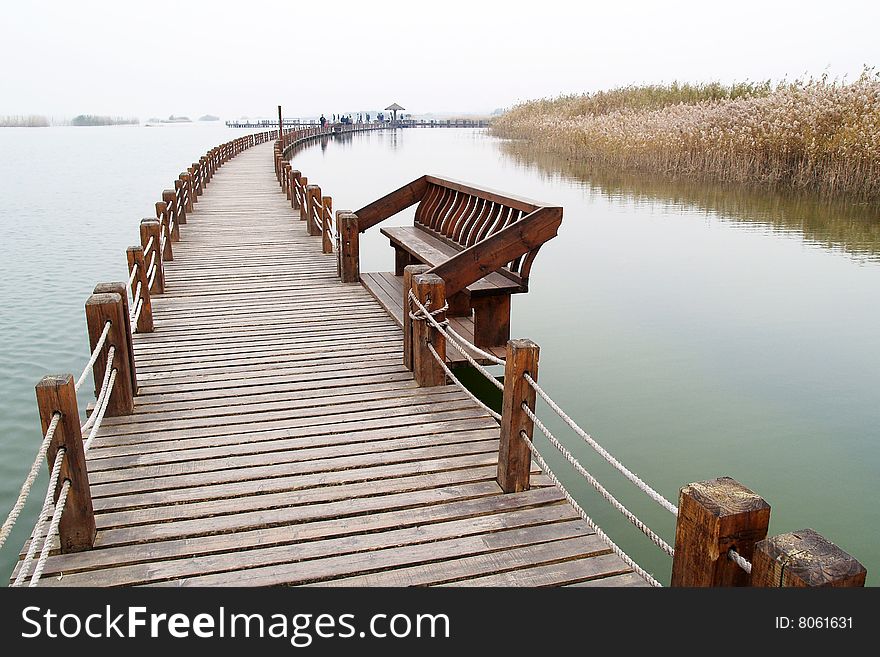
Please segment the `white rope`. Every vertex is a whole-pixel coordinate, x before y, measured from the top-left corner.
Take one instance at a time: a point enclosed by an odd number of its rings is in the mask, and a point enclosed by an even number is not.
[[[600,445],[569,417],[547,394],[532,378],[529,374],[524,372],[523,376],[536,392],[561,419],[567,424],[599,454],[610,464],[658,504],[673,514],[677,516],[679,509],[622,464]]]
[[[137,304],[136,310],[131,320],[131,328],[132,332],[137,332],[137,325],[143,306],[143,299],[139,298]]]
[[[414,320],[426,320],[446,338],[448,344],[450,344],[466,358],[470,364],[486,378],[497,388],[503,392],[504,388],[503,384],[497,380],[495,376],[479,363],[466,351],[464,347],[458,344],[447,331],[452,332],[448,324],[448,320],[442,323],[437,321],[434,315],[449,309],[446,303],[443,308],[433,311],[429,311],[416,297],[410,290],[409,301],[418,307],[420,313],[414,313],[410,312],[410,318]],[[464,344],[473,349],[480,351],[473,345],[464,338],[456,333],[456,337]]]
[[[108,352],[104,375],[101,386],[96,399],[96,408],[102,403],[107,390],[111,374],[113,360],[115,355],[115,347],[111,346]],[[94,411],[81,427],[82,434],[89,429],[92,425],[96,416]]]
[[[131,288],[137,275],[138,267],[137,261],[135,262],[132,268],[130,273],[130,277],[128,281],[128,287]]]
[[[57,502],[52,516],[48,531],[44,539],[42,549],[33,575],[28,587],[35,587],[38,583],[40,579],[50,552],[52,540],[57,531],[67,500],[70,487],[70,479],[65,479]]]
[[[154,241],[154,237],[155,236],[151,235],[147,243],[144,247],[143,250],[144,254],[145,254],[149,253],[152,246],[153,246]]]
[[[574,499],[556,476],[549,468],[544,460],[526,434],[521,431],[521,436],[529,448],[542,470],[560,490],[566,499],[602,541],[635,572],[646,580],[651,586],[658,587],[663,586],[654,577],[640,566],[619,547],[605,533],[586,513],[583,509]]]
[[[24,507],[40,469],[61,417],[61,413],[55,412],[48,426],[42,442],[26,479],[22,485],[18,498],[3,524],[0,530],[0,549],[4,545]]]
[[[732,548],[728,550],[727,555],[728,558],[735,563],[743,570],[750,575],[752,571],[752,566],[751,562],[746,559],[739,554]]]
[[[475,396],[452,372],[430,343],[426,346],[434,357],[454,383],[474,401],[500,423],[501,418],[500,414],[496,412]]]
[[[87,452],[100,427],[111,396],[117,373],[117,369],[113,369],[108,382],[108,391],[104,396],[100,405],[95,408],[91,417],[95,417],[94,425],[91,430],[88,437],[83,446],[84,452]]]
[[[600,494],[614,508],[627,518],[634,526],[645,534],[652,542],[669,556],[673,556],[674,551],[672,547],[614,497],[598,480],[581,465],[569,451],[555,437],[524,402],[521,407],[527,415],[544,434],[550,442],[563,456]]]
[[[148,287],[147,285],[148,290],[152,290],[154,282],[157,269],[156,269],[155,265],[151,268],[151,272],[148,277]]]
[[[156,261],[157,253],[155,250],[151,253],[151,257],[149,263],[147,267],[148,276],[149,276],[149,272],[155,267]],[[152,241],[152,236],[151,239]]]
[[[59,475],[66,450],[62,447],[57,451],[51,473],[47,490],[43,505],[34,528],[31,534],[31,541],[25,557],[20,567],[19,572],[12,585],[14,587],[21,586],[29,571],[32,562],[36,553],[37,541],[43,537],[42,532],[42,528],[45,523],[54,498],[54,492],[57,486]]]
[[[132,297],[132,303],[135,307],[140,299],[140,297],[142,290],[142,284],[139,279],[135,292]]]
[[[75,391],[78,391],[84,382],[97,359],[99,354],[103,347],[109,333],[110,328],[112,324],[110,321],[107,321],[101,335],[98,340],[95,347],[92,352],[89,360],[80,376],[75,384]]]

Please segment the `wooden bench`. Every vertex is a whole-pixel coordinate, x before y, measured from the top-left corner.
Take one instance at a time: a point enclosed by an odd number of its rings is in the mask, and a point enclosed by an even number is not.
[[[395,250],[395,276],[402,276],[405,267],[410,264],[424,264],[432,267],[430,271],[444,279],[449,308],[448,317],[469,317],[473,312],[473,337],[476,345],[486,348],[504,346],[510,336],[510,298],[512,294],[527,292],[530,269],[541,245],[556,235],[562,219],[562,208],[474,186],[458,181],[425,175],[357,211],[358,230],[362,232],[413,205],[418,204],[413,225],[381,228]]]

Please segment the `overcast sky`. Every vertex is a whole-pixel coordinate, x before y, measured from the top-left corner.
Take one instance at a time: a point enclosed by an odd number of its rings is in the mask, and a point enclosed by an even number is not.
[[[396,101],[412,112],[487,112],[526,99],[647,82],[797,78],[805,73],[857,76],[864,64],[880,65],[880,2],[870,0],[782,1],[582,1],[480,2],[473,0],[324,2],[260,0],[202,2],[195,0],[21,2],[7,1],[0,17],[0,115],[33,113],[61,117],[84,113],[140,116],[214,113],[224,117],[271,115],[279,102],[290,117],[381,108]]]

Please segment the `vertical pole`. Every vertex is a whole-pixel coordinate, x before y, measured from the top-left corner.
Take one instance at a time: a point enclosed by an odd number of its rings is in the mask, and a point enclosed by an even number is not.
[[[282,110],[282,106],[278,104],[277,108],[278,114],[278,123],[279,127],[278,131],[278,135],[279,141],[282,137],[283,133]]]
[[[301,172],[297,170],[291,170],[290,176],[291,176],[290,182],[291,192],[290,197],[292,209],[299,209],[300,207],[298,192],[298,183],[301,176]]]
[[[185,188],[184,181],[179,178],[174,181],[176,210],[178,215],[177,219],[179,224],[183,225],[187,223],[186,213],[185,192]]]
[[[186,210],[188,213],[194,211],[194,198],[192,180],[192,175],[188,172],[184,172],[179,175],[184,184],[186,203]]]
[[[136,292],[139,282],[141,292],[142,308],[136,324],[136,329],[138,333],[151,332],[154,330],[151,301],[151,296],[147,281],[146,270],[144,259],[143,247],[139,246],[132,246],[127,249],[126,253],[128,262],[129,274],[135,266],[138,269],[131,287],[132,296]]]
[[[315,236],[320,235],[320,227],[314,219],[320,205],[321,193],[321,188],[317,185],[309,185],[307,188],[308,208],[307,219],[307,231],[310,236]]]
[[[172,237],[170,215],[164,202],[156,202],[156,207],[157,219],[160,223],[160,232],[163,238],[162,257],[163,261],[173,261]]]
[[[150,293],[163,293],[165,289],[164,267],[160,245],[161,229],[157,220],[153,219],[142,219],[140,226],[140,234],[142,246],[144,247],[144,257],[147,264],[147,276],[149,280],[152,276],[153,283],[150,287]],[[151,237],[153,238],[153,243],[149,250],[146,249]],[[155,266],[155,274],[152,273]]]
[[[171,234],[172,241],[177,242],[180,238],[180,223],[177,211],[175,191],[171,190],[164,190],[162,193],[162,201],[167,209],[172,227]],[[158,211],[158,202],[157,204],[157,213]]]
[[[337,228],[340,238],[340,247],[338,251],[339,264],[338,268],[342,283],[360,283],[359,270],[359,235],[358,220],[356,214],[346,211],[337,211]]]
[[[446,372],[436,358],[445,362],[445,337],[425,319],[413,321],[412,327],[413,363],[413,370],[416,381],[420,387],[446,385]],[[435,311],[445,306],[445,286],[442,278],[434,274],[425,273],[412,276],[412,289],[417,299],[430,311]],[[444,322],[445,313],[439,313],[433,316],[437,322]],[[432,354],[429,345],[433,347],[437,357]]]
[[[111,323],[107,338],[93,367],[96,397],[100,391],[106,368],[107,353],[110,347],[115,347],[114,357],[111,366],[118,371],[106,411],[107,416],[129,415],[133,409],[133,390],[132,386],[133,374],[129,361],[130,347],[126,340],[128,334],[126,330],[129,319],[124,313],[122,299],[118,293],[101,293],[91,295],[86,303],[86,314],[91,350],[95,348],[107,322]]]
[[[812,529],[803,529],[762,540],[756,544],[752,562],[751,585],[758,587],[864,587],[867,570],[859,561]]]
[[[307,196],[308,180],[307,176],[300,176],[300,186],[299,188],[301,196],[299,200],[300,214],[300,220],[306,220],[308,217],[308,198]]]
[[[332,229],[332,197],[324,195],[321,199],[321,222],[322,244],[322,252],[326,254],[332,253],[333,249],[331,237]]]
[[[132,395],[136,395],[138,388],[136,373],[135,359],[133,347],[132,330],[130,319],[132,315],[128,299],[127,289],[125,283],[121,282],[114,282],[110,283],[103,283],[96,285],[93,291],[94,295],[105,294],[118,294],[122,300],[122,312],[126,321],[122,323],[121,327],[124,339],[124,343],[127,347],[127,353],[123,354],[123,358],[127,358],[127,368],[130,375]]]
[[[533,413],[535,408],[536,392],[523,376],[527,374],[537,382],[539,351],[539,346],[530,340],[508,340],[505,367],[497,478],[499,485],[505,493],[528,491],[530,483],[531,452],[520,432],[525,433],[529,440],[533,440],[533,422],[523,409],[524,403]]]
[[[65,454],[54,496],[56,502],[65,479],[71,481],[65,507],[59,525],[61,551],[65,553],[82,551],[93,547],[96,533],[96,527],[77,405],[75,386],[72,375],[44,376],[36,386],[36,395],[44,436],[55,412],[61,416],[47,451],[47,461],[51,472],[59,449],[64,448]]]
[[[409,297],[410,292],[413,288],[412,284],[412,280],[414,276],[425,273],[430,270],[430,265],[407,265],[403,272],[403,363],[406,368],[411,371],[413,370],[413,331],[412,326],[413,322],[410,315],[413,310]]]
[[[764,499],[732,478],[723,477],[713,480],[689,484],[680,491],[671,582],[671,586],[688,587],[747,586],[750,580],[749,575],[727,557],[731,548],[747,560],[752,558],[755,544],[766,537],[770,518],[770,506]]]

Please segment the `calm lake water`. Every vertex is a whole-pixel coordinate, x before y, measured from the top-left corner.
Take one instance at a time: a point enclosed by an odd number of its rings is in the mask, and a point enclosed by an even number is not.
[[[682,484],[728,474],[763,495],[773,507],[771,533],[813,527],[858,557],[869,569],[869,584],[878,581],[880,511],[874,500],[880,456],[880,226],[877,209],[788,195],[695,184],[674,184],[624,176],[589,175],[577,166],[492,137],[480,130],[412,130],[391,133],[368,133],[315,145],[294,156],[293,164],[334,199],[335,209],[355,209],[426,172],[447,176],[562,205],[566,210],[559,237],[543,247],[532,271],[529,294],[514,296],[512,333],[541,345],[541,384],[593,436],[671,500]],[[82,370],[88,351],[82,305],[96,282],[125,277],[124,247],[136,242],[136,225],[182,168],[210,146],[240,134],[216,125],[152,128],[0,129],[0,230],[6,254],[0,279],[0,365],[2,460],[0,464],[0,504],[5,512],[11,505],[41,437],[32,386],[44,373]],[[557,457],[551,462],[588,511],[624,549],[666,583],[671,561],[615,512]],[[674,534],[673,519],[624,480],[539,404],[539,415],[613,493],[671,542]],[[362,239],[362,271],[392,270],[393,252],[375,228]],[[2,571],[8,573],[33,521],[42,493],[38,491],[2,555]],[[405,213],[389,221],[404,224],[412,215]],[[45,472],[34,491],[45,490]],[[84,385],[81,405],[91,401]]]

